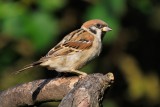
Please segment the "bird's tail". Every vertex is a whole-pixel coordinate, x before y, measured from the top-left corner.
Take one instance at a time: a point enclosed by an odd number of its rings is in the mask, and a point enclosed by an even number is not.
[[[28,65],[27,65],[21,69],[13,73],[15,75],[20,73],[24,71],[25,70],[29,69],[36,66],[40,65],[42,63],[39,61],[32,63]]]

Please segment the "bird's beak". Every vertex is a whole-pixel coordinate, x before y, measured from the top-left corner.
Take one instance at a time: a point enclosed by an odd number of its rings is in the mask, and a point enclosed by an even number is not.
[[[104,27],[103,26],[102,31],[107,32],[107,31],[111,31],[112,29],[108,27]]]

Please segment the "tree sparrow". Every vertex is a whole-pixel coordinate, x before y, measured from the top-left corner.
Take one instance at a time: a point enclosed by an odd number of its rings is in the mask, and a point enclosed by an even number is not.
[[[58,72],[69,72],[78,74],[83,75],[87,75],[87,74],[83,72],[78,70],[79,69],[89,61],[91,60],[100,54],[102,45],[102,43],[101,38],[102,40],[106,32],[107,32],[113,29],[108,27],[107,23],[104,22],[104,21],[97,19],[93,19],[95,20],[90,20],[84,23],[81,27],[81,28],[74,31],[67,35],[54,47],[43,57],[41,58],[37,61],[17,71],[16,74],[20,72],[38,65],[41,66],[46,67],[51,70],[55,70]]]

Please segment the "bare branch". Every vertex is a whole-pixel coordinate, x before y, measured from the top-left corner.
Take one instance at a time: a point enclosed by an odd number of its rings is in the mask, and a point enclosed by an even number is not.
[[[105,89],[108,88],[113,81],[114,78],[112,73],[109,73],[105,75],[99,74],[94,74],[88,75],[85,77],[81,77],[81,78],[77,76],[71,77],[64,77],[52,79],[48,79],[38,80],[31,82],[22,84],[9,89],[1,92],[0,95],[0,107],[15,107],[22,106],[35,105],[46,102],[53,101],[62,101],[59,107],[100,107],[94,105],[99,105],[103,95]]]
[[[38,80],[31,82],[22,84],[9,89],[0,93],[0,107],[15,107],[29,105],[34,105],[38,103],[53,101],[60,101],[74,86],[72,85],[78,81],[79,77],[73,77],[65,78],[61,77],[63,78],[48,79]]]
[[[86,77],[82,79],[76,84],[74,89],[73,89],[64,97],[59,106],[60,107],[99,107],[101,106],[101,102],[103,98],[104,91],[110,87],[111,83],[113,83],[114,77],[112,73],[109,73],[105,75],[99,74],[95,74],[89,75]]]

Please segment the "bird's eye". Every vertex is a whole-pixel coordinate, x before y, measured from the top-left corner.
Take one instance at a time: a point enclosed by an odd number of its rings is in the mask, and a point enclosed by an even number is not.
[[[101,24],[96,24],[96,27],[99,28],[101,27]]]

